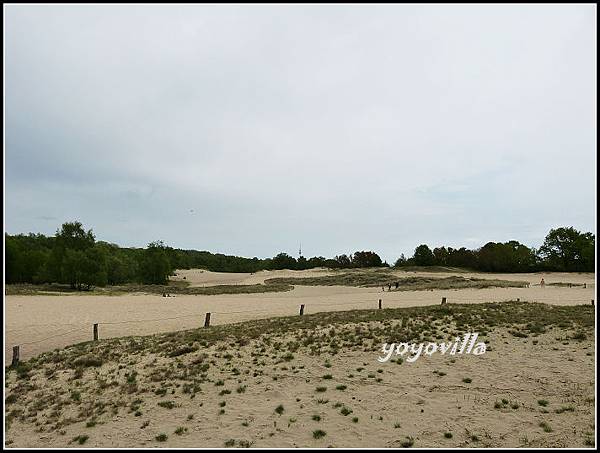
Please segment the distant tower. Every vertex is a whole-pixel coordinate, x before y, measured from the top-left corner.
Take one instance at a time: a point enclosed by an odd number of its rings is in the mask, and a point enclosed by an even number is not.
[[[303,256],[302,255],[301,244],[300,242],[299,251],[299,257]]]

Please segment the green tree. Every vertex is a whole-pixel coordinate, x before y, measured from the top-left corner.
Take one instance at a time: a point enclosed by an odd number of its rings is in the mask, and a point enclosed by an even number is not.
[[[81,266],[83,266],[86,255],[86,251],[93,247],[95,243],[95,238],[91,229],[86,232],[80,221],[63,223],[60,230],[56,231],[54,247],[49,262],[50,277],[55,281],[62,283],[68,283],[72,288],[81,290],[83,287],[82,278],[89,279],[83,275],[84,271]]]
[[[352,266],[364,268],[365,267],[381,267],[383,264],[381,259],[377,253],[370,251],[358,251],[354,253],[352,260]]]
[[[287,254],[282,252],[275,256],[272,260],[271,265],[271,269],[296,269],[297,263],[295,259],[291,256]]]
[[[162,241],[157,241],[155,242],[151,242],[143,252],[139,266],[140,278],[141,281],[146,284],[159,284],[163,285],[168,283],[168,278],[173,272],[167,253],[165,245]]]
[[[401,254],[399,258],[396,261],[394,265],[394,267],[402,267],[407,265],[407,260],[404,254]]]
[[[566,271],[585,271],[592,272],[595,268],[595,236],[591,233],[582,233],[572,227],[560,227],[562,228],[551,229],[539,250],[539,254],[545,267],[551,270]]]
[[[434,264],[434,256],[430,248],[426,244],[422,244],[417,247],[416,248],[413,256],[414,264],[418,266],[430,266]]]

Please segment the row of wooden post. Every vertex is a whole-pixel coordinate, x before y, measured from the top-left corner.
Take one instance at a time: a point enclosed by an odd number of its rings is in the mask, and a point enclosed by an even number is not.
[[[20,359],[20,346],[16,344],[13,348],[12,366],[16,366]],[[98,323],[93,323],[93,341],[99,341],[99,336]],[[205,314],[204,328],[210,327],[211,313],[209,312]],[[305,305],[301,303],[299,313],[300,316],[304,315],[304,311]],[[442,305],[447,304],[447,298],[442,296],[441,303]],[[382,299],[378,299],[378,309],[382,309]],[[591,305],[594,306],[594,299],[591,300]],[[517,298],[517,302],[519,302],[521,298]]]

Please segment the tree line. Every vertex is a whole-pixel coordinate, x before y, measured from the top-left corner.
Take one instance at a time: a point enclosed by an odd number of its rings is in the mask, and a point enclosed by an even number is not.
[[[342,255],[329,259],[320,256],[307,259],[301,256],[297,259],[285,253],[280,253],[272,258],[247,258],[204,251],[178,249],[167,246],[161,241],[152,242],[145,248],[126,248],[102,241],[97,241],[92,230],[85,230],[80,222],[65,222],[53,237],[37,234],[5,235],[5,283],[31,283],[35,284],[52,283],[68,284],[72,288],[78,290],[88,290],[96,286],[117,285],[129,283],[166,284],[175,269],[200,268],[217,272],[255,272],[263,270],[292,269],[299,270],[320,267],[339,268],[387,266],[376,253],[369,251],[358,251],[351,255]]]
[[[419,245],[411,258],[406,258],[402,255],[395,263],[395,267],[418,266],[443,266],[464,268],[486,272],[525,272],[548,271],[573,272],[595,272],[595,235],[589,232],[583,233],[571,227],[560,227],[549,231],[540,249],[530,248],[514,240],[503,243],[489,242],[479,249],[470,250],[465,248],[437,247],[432,249],[426,244]]]
[[[166,284],[175,269],[199,268],[217,272],[252,272],[282,269],[302,270],[320,267],[340,269],[390,266],[373,251],[359,251],[348,255],[344,254],[329,258],[318,256],[307,258],[301,256],[297,259],[285,253],[280,253],[270,259],[249,258],[195,250],[186,250],[169,247],[161,241],[151,242],[146,248],[127,248],[95,239],[92,229],[86,231],[80,222],[65,222],[53,237],[40,234],[5,235],[5,283],[54,283],[67,284],[75,290],[88,290],[96,286],[117,285],[129,283]],[[595,236],[591,233],[583,233],[569,227],[550,230],[539,250],[530,248],[516,241],[501,243],[490,242],[478,249],[470,250],[465,248],[437,247],[432,249],[426,244],[419,245],[411,258],[399,257],[394,267],[419,266],[442,266],[466,268],[487,272],[572,271],[593,272],[595,268]]]

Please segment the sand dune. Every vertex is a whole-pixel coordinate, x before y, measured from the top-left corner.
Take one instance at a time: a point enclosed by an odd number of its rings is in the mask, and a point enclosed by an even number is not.
[[[520,280],[532,283],[530,288],[500,288],[423,291],[382,292],[380,288],[360,288],[335,286],[323,287],[297,286],[290,292],[204,296],[180,296],[168,298],[153,294],[132,294],[116,296],[74,295],[5,296],[5,336],[5,364],[10,363],[13,345],[21,345],[21,357],[26,359],[46,351],[91,339],[93,323],[100,323],[100,338],[108,338],[131,335],[140,335],[194,328],[202,325],[206,311],[212,313],[211,322],[216,325],[253,319],[298,314],[300,304],[305,304],[305,313],[367,308],[376,308],[380,297],[384,307],[403,307],[439,304],[442,297],[446,297],[449,303],[473,303],[522,299],[563,305],[588,304],[595,297],[594,274],[571,274],[550,273],[546,274],[465,274],[474,277]],[[319,269],[307,271],[266,271],[253,274],[233,274],[202,272],[197,270],[179,271],[178,275],[195,284],[238,284],[261,283],[266,279],[276,277],[324,275],[330,271]],[[548,284],[555,282],[587,283],[587,287],[536,287],[542,276]],[[453,274],[396,272],[398,276],[417,275],[440,277]]]
[[[512,303],[461,306],[445,311],[438,307],[347,313],[326,313],[217,327],[167,335],[109,340],[85,344],[41,357],[29,368],[7,374],[8,445],[15,447],[217,447],[229,446],[282,447],[583,447],[593,445],[595,435],[594,310],[589,306],[550,308],[546,305]],[[394,360],[379,364],[380,344],[407,335],[411,338],[452,338],[468,326],[480,334],[489,346],[485,355],[425,356],[414,362]]]

